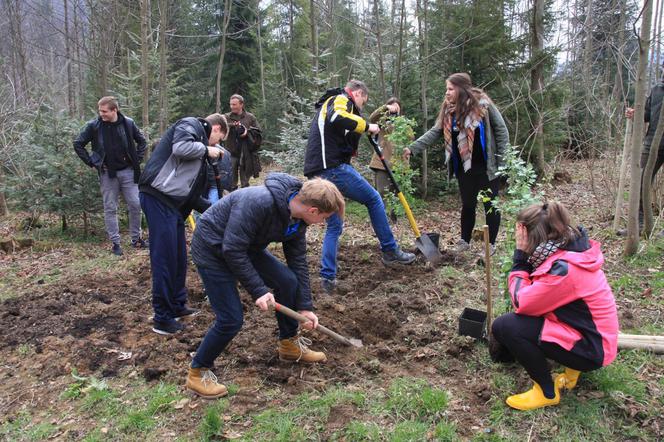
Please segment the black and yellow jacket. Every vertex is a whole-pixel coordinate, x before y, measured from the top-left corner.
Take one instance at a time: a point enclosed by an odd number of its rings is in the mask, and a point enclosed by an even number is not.
[[[352,156],[357,149],[361,134],[367,131],[369,123],[361,116],[361,111],[355,104],[347,91],[339,88],[328,90],[324,96],[316,103],[317,112],[312,121],[304,161],[304,176],[311,177],[317,175],[323,170],[333,168],[345,163],[349,163]]]

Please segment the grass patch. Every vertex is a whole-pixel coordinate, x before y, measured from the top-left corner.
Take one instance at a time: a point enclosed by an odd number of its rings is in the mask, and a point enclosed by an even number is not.
[[[409,420],[398,423],[391,433],[389,440],[392,442],[413,442],[422,441],[427,439],[426,435],[429,428],[428,424],[418,421]]]
[[[33,417],[27,412],[22,412],[13,420],[9,420],[0,426],[0,439],[10,441],[37,441],[47,439],[57,431],[57,427],[49,423],[33,423]]]
[[[350,442],[371,441],[377,441],[381,440],[381,430],[379,425],[375,423],[369,422],[368,423],[356,421],[352,421],[347,426],[344,433],[345,440]]]
[[[210,405],[206,408],[203,419],[200,425],[199,430],[202,440],[207,442],[212,440],[217,436],[221,436],[223,429],[223,422],[221,415],[226,409],[228,405],[228,401],[224,399],[216,400],[212,405]]]
[[[448,402],[448,394],[444,391],[430,387],[425,380],[414,378],[398,378],[393,381],[389,389],[386,407],[397,417],[432,419],[446,409]]]

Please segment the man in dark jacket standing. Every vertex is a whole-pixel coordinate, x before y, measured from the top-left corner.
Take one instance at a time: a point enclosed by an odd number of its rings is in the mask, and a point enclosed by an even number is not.
[[[309,329],[317,327],[318,319],[314,313],[306,257],[306,230],[308,225],[321,223],[333,213],[344,213],[344,199],[333,183],[322,179],[314,179],[303,183],[288,174],[275,173],[268,176],[263,185],[246,188],[230,193],[202,215],[193,236],[191,245],[192,255],[217,319],[208,331],[194,357],[186,381],[187,388],[206,398],[214,398],[227,395],[227,388],[218,382],[211,370],[215,360],[243,326],[243,307],[237,288],[238,280],[263,312],[277,301],[286,307],[297,310],[310,321],[302,325]],[[281,360],[309,363],[326,361],[326,354],[308,349],[310,342],[304,338],[298,338],[298,322],[280,313],[275,313],[279,330],[278,354]],[[286,265],[277,259],[266,248],[272,242],[282,242]]]
[[[344,196],[367,206],[373,229],[379,240],[382,253],[382,260],[385,265],[402,264],[411,264],[415,259],[414,254],[403,252],[398,246],[390,228],[381,196],[350,164],[351,157],[355,155],[360,137],[365,131],[376,135],[380,130],[378,125],[366,121],[361,115],[361,110],[368,99],[368,89],[362,81],[350,80],[343,89],[330,89],[316,104],[317,111],[311,125],[305,157],[304,174],[308,177],[319,176],[333,182]],[[333,214],[327,221],[327,227],[322,249],[321,270],[321,284],[327,293],[332,293],[336,287],[338,240],[343,230],[343,220],[338,216]]]
[[[238,94],[233,94],[229,101],[231,112],[225,114],[229,124],[229,135],[225,146],[231,154],[232,165],[231,163],[232,173],[231,181],[234,191],[237,187],[238,175],[240,179],[241,187],[248,187],[250,178],[259,176],[261,169],[259,158],[257,153],[262,141],[262,136],[260,127],[255,116],[244,109],[244,100],[242,96]]]
[[[202,197],[207,185],[207,162],[219,158],[224,152],[217,144],[226,137],[228,129],[225,117],[219,114],[212,114],[204,119],[189,117],[179,120],[165,132],[147,163],[139,182],[141,206],[146,216],[150,233],[150,258],[152,274],[152,301],[154,312],[154,332],[168,336],[184,328],[177,320],[197,312],[187,307],[187,291],[186,286],[187,257],[184,221],[193,209],[203,213],[209,206],[209,202]]]
[[[100,177],[100,184],[103,201],[105,224],[108,236],[113,245],[112,252],[117,255],[122,255],[117,212],[120,192],[122,194],[128,207],[129,217],[129,228],[132,246],[138,248],[146,247],[146,243],[141,237],[141,211],[137,185],[140,174],[140,165],[146,149],[146,141],[142,133],[131,118],[125,116],[119,111],[117,98],[109,96],[101,98],[98,103],[99,117],[88,122],[73,143],[76,153],[86,165],[97,170]],[[92,142],[92,153],[90,154],[84,146]]]

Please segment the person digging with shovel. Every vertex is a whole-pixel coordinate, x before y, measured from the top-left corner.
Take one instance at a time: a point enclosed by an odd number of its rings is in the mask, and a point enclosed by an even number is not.
[[[243,309],[237,288],[237,280],[252,297],[257,307],[264,311],[279,304],[297,311],[310,321],[303,324],[304,329],[317,328],[318,318],[314,313],[306,257],[306,230],[308,225],[321,223],[334,214],[343,215],[345,205],[343,197],[334,184],[319,178],[304,182],[284,173],[273,173],[266,178],[264,185],[239,189],[224,197],[201,216],[193,235],[191,245],[192,258],[197,267],[216,318],[195,354],[186,379],[186,387],[201,397],[216,398],[227,394],[227,388],[218,382],[211,370],[215,360],[240,330],[243,323]],[[326,361],[326,354],[309,350],[310,340],[298,336],[298,321],[277,311],[276,316],[279,329],[278,355],[280,359],[295,362],[313,363]],[[282,242],[286,265],[274,257],[266,248],[272,242]]]

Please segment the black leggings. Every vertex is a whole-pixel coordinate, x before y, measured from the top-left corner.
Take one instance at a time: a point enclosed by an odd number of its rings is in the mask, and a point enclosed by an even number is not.
[[[581,357],[566,350],[557,344],[539,341],[539,337],[545,318],[521,315],[514,313],[508,313],[497,318],[492,325],[493,338],[508,350],[511,354],[526,370],[531,378],[544,389],[553,387],[553,382],[547,358],[551,359],[567,367],[584,372],[591,371],[602,367],[591,360]]]
[[[462,203],[461,218],[461,237],[465,242],[470,242],[472,231],[475,225],[475,218],[478,194],[482,191],[488,191],[491,200],[484,203],[486,221],[489,228],[490,243],[495,244],[496,239],[499,229],[501,217],[499,211],[493,207],[492,202],[498,195],[499,187],[499,178],[489,181],[486,170],[482,169],[471,169],[467,172],[458,171],[457,176]]]

